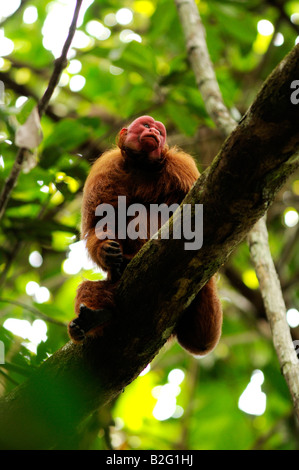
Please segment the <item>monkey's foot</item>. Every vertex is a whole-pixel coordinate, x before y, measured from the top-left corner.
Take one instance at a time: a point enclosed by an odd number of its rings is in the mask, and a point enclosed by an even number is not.
[[[71,338],[74,342],[82,342],[86,336],[90,336],[94,335],[96,331],[100,332],[101,328],[106,324],[112,319],[112,311],[107,309],[103,309],[93,310],[89,308],[82,304],[80,307],[80,311],[78,317],[71,321],[68,326],[68,331]]]

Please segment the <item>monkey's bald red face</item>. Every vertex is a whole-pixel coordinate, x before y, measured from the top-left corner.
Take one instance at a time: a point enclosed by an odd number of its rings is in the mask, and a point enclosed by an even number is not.
[[[158,158],[161,156],[166,140],[166,130],[164,125],[160,122],[155,120],[149,116],[142,116],[133,121],[128,128],[121,129],[121,135],[125,133],[123,145],[127,148],[137,152],[145,152],[152,158]]]

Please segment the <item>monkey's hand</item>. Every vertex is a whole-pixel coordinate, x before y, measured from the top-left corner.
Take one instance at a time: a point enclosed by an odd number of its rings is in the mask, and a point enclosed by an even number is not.
[[[69,335],[72,340],[76,343],[82,342],[87,336],[102,336],[104,328],[109,322],[112,318],[112,314],[111,310],[107,309],[103,309],[93,310],[89,308],[82,304],[80,308],[79,316],[69,323],[68,328]]]
[[[102,242],[100,250],[99,257],[101,261],[101,265],[105,267],[110,274],[111,280],[114,282],[120,278],[123,271],[122,264],[123,266],[123,257],[120,245],[117,241],[108,239]]]

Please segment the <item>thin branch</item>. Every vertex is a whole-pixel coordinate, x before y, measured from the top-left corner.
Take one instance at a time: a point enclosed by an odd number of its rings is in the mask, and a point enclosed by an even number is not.
[[[290,231],[289,237],[286,241],[285,245],[277,261],[276,266],[277,272],[280,273],[294,251],[295,247],[299,240],[299,226],[297,227],[292,227],[292,229],[289,229],[289,233]]]
[[[223,135],[228,136],[237,125],[225,106],[213,66],[209,54],[206,41],[206,34],[204,26],[199,15],[198,8],[193,0],[173,0],[175,1],[185,37],[187,51],[190,62],[193,69],[197,85],[204,101],[207,112]]]
[[[285,281],[282,285],[283,292],[284,291],[286,291],[295,285],[298,285],[299,281],[299,272],[298,272],[294,274],[292,278],[287,281]]]
[[[83,0],[77,0],[74,14],[69,30],[67,38],[63,47],[61,55],[55,62],[54,69],[47,88],[43,96],[39,102],[38,107],[39,115],[41,116],[46,108],[55,89],[59,81],[62,71],[66,67],[67,63],[67,54],[73,39],[74,35],[76,31],[76,27],[80,9]]]
[[[14,81],[11,76],[9,72],[0,72],[0,79],[5,85],[5,89],[10,89],[22,96],[31,97],[37,102],[38,102],[38,97],[34,91],[27,86],[23,84],[19,84]],[[45,114],[51,119],[55,122],[57,122],[62,118],[56,114],[55,113],[50,105],[49,105],[45,111]]]
[[[37,368],[37,367],[32,365],[25,367],[11,363],[6,361],[5,363],[0,365],[0,368],[5,369],[8,371],[16,372],[17,373],[25,377],[30,377],[34,372]]]
[[[286,309],[279,280],[275,269],[268,242],[268,235],[265,222],[262,217],[255,225],[255,229],[250,232],[248,238],[251,256],[259,282],[268,320],[272,331],[273,341],[282,371],[291,393],[297,418],[299,419],[299,365],[298,360],[292,340],[289,326],[286,319]]]
[[[3,189],[0,196],[0,221],[3,216],[9,199],[11,193],[17,181],[19,175],[21,171],[26,152],[26,148],[21,148],[18,152],[17,156],[8,179],[6,181]]]
[[[251,255],[260,281],[260,286],[265,308],[273,333],[273,341],[279,361],[292,397],[297,417],[299,418],[299,365],[292,341],[288,325],[285,318],[285,308],[280,283],[277,276],[271,256],[268,241],[266,224],[264,218],[258,222],[249,235]],[[194,0],[175,0],[185,36],[189,58],[193,68],[198,86],[206,106],[207,111],[217,126],[227,137],[236,126],[224,104],[209,55],[205,38],[205,31],[196,5]],[[265,255],[267,258],[267,267],[262,268]],[[273,302],[273,296],[276,296],[276,302]]]
[[[18,386],[20,384],[12,378],[10,374],[8,374],[5,372],[0,368],[0,375],[4,376],[5,379],[11,382],[14,386]]]
[[[59,326],[65,327],[68,325],[64,323],[51,317],[50,317],[34,307],[33,307],[22,302],[0,297],[0,302],[6,303],[20,307],[32,313],[37,317],[42,319],[50,323],[51,323],[55,324]],[[1,318],[2,314],[0,314]]]
[[[46,108],[55,89],[59,81],[60,76],[67,63],[67,54],[75,33],[77,21],[81,5],[83,0],[77,0],[74,14],[67,38],[63,47],[60,58],[56,60],[53,72],[46,90],[44,94],[37,105],[39,116],[41,117]],[[16,183],[22,168],[25,157],[28,149],[20,148],[10,174],[5,184],[0,197],[0,221],[3,216],[11,193]]]
[[[228,279],[231,285],[241,293],[251,304],[256,311],[257,316],[264,316],[265,311],[263,303],[262,298],[259,291],[251,289],[243,282],[238,272],[232,265],[228,264],[223,268],[223,273]]]
[[[2,288],[6,280],[6,277],[12,265],[22,246],[22,241],[18,240],[13,244],[12,249],[7,258],[7,260],[4,268],[0,275],[0,294],[2,289]]]

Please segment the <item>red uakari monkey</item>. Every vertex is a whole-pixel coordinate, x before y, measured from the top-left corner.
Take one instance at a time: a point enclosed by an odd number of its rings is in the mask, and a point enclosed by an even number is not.
[[[86,181],[83,194],[82,215],[82,236],[86,241],[87,249],[92,260],[109,274],[106,281],[85,281],[78,287],[75,309],[78,316],[69,325],[69,335],[74,342],[83,341],[86,336],[97,336],[103,334],[103,328],[115,309],[113,292],[124,269],[128,263],[140,249],[147,239],[124,237],[119,234],[117,228],[112,236],[107,225],[98,231],[98,209],[108,204],[118,211],[118,196],[125,196],[127,205],[139,203],[149,208],[150,204],[164,203],[169,205],[181,202],[199,176],[194,160],[191,156],[174,147],[169,149],[166,143],[166,130],[163,124],[148,116],[142,116],[137,119],[127,128],[123,128],[119,133],[118,147],[106,152],[95,162]],[[180,344],[194,355],[205,355],[215,347],[221,334],[222,318],[222,311],[216,288],[215,280],[213,277],[201,290],[178,322],[175,333]],[[144,227],[148,234],[148,227]]]

